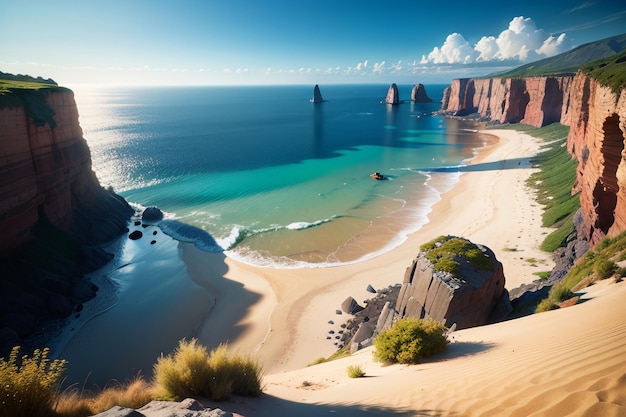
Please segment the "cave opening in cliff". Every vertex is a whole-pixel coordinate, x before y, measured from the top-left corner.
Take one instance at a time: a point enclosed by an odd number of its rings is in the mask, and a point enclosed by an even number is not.
[[[602,232],[606,234],[614,222],[614,214],[617,203],[617,195],[619,188],[617,177],[617,171],[622,159],[622,153],[624,149],[624,135],[619,126],[619,115],[613,114],[604,121],[603,126],[603,138],[601,148],[601,153],[604,160],[604,168],[601,176],[593,192],[594,198],[596,202],[596,210],[598,217],[597,226]]]

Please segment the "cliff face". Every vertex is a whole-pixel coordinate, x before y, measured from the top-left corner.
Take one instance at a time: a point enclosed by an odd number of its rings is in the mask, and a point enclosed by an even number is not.
[[[521,123],[539,127],[555,122],[559,122],[567,125],[569,120],[569,101],[570,89],[573,77],[569,76],[511,78],[507,79],[496,78],[482,79],[455,79],[445,92],[442,107],[442,112],[462,116],[478,113],[482,117],[500,123]]]
[[[573,80],[572,91],[577,93],[571,95],[570,128],[567,145],[570,152],[578,161],[577,178],[573,191],[580,193],[582,223],[579,227],[579,236],[588,240],[592,246],[606,236],[612,237],[626,230],[626,166],[624,148],[626,137],[626,90],[622,90],[618,97],[607,87],[603,87],[593,79],[579,73]]]
[[[12,102],[0,109],[0,263],[0,335],[14,332],[22,338],[35,331],[41,319],[68,315],[74,305],[93,295],[95,289],[82,286],[85,291],[77,291],[84,273],[98,267],[112,257],[93,246],[108,241],[123,233],[133,210],[122,198],[102,188],[91,168],[90,153],[78,121],[78,113],[72,92],[63,88],[35,91],[17,91]]]

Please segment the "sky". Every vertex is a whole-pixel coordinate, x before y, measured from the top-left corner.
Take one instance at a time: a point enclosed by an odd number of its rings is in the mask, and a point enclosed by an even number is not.
[[[52,78],[60,84],[177,85],[319,84],[350,83],[446,84],[455,78],[487,75],[561,53],[580,45],[626,32],[626,5],[623,0],[580,0],[562,1],[542,0],[502,1],[329,0],[0,0],[0,71]]]

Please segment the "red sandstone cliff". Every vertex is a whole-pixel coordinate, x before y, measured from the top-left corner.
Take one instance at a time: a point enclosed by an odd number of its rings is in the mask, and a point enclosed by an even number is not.
[[[41,320],[69,315],[75,305],[93,296],[96,289],[83,281],[83,275],[110,260],[111,256],[95,246],[122,234],[133,211],[121,197],[101,187],[91,167],[90,153],[79,124],[77,108],[72,91],[59,88],[38,90],[17,90],[0,97],[0,231],[0,347],[36,331]]]
[[[550,76],[509,79],[457,79],[445,90],[442,105],[443,113],[462,116],[474,114],[498,123],[521,123],[539,127],[556,122],[570,126],[568,141],[568,151],[578,160],[577,179],[572,193],[580,193],[581,210],[580,214],[581,222],[577,226],[579,237],[586,240],[593,246],[606,236],[612,237],[626,230],[626,154],[623,149],[626,138],[626,90],[622,90],[617,96],[610,88],[602,86],[594,79],[580,72],[574,76]]]
[[[572,76],[545,76],[547,77],[468,79],[455,79],[445,92],[442,104],[442,112],[462,116],[476,113],[483,117],[499,123],[521,123],[539,127],[556,122],[568,125],[569,117],[569,99]]]
[[[622,89],[618,97],[610,88],[601,86],[597,81],[579,72],[573,80],[570,109],[570,131],[568,137],[568,150],[579,161],[576,184],[572,192],[580,192],[582,223],[579,227],[579,232],[593,246],[606,236],[612,237],[626,230],[626,166],[624,148],[626,137],[626,90]]]

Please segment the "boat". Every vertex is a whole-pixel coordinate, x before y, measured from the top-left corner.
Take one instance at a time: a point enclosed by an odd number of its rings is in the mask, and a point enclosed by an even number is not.
[[[375,173],[370,174],[370,178],[372,178],[378,180],[386,180],[387,178],[382,174],[378,172],[373,172]]]

